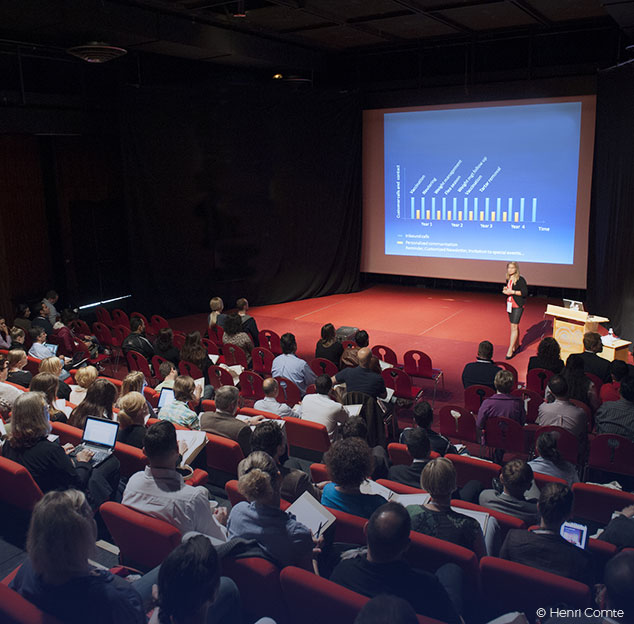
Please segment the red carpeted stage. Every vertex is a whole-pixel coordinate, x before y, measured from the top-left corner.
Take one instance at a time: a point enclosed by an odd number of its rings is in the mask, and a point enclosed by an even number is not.
[[[371,345],[382,344],[392,347],[401,362],[403,353],[409,349],[420,349],[429,354],[435,367],[443,370],[445,375],[445,392],[438,392],[436,405],[448,402],[462,404],[461,373],[465,363],[475,359],[477,344],[486,338],[495,345],[494,360],[503,359],[508,346],[509,328],[504,296],[486,293],[431,290],[419,288],[380,285],[372,287],[360,292],[250,308],[250,313],[256,318],[259,329],[272,329],[280,334],[289,331],[295,334],[298,344],[298,355],[308,360],[314,358],[314,349],[323,324],[330,322],[337,327],[345,325],[364,329],[369,332]],[[543,316],[548,302],[545,298],[528,298],[521,324],[522,351],[509,362],[518,370],[519,380],[524,380],[529,357],[535,354],[538,343],[544,333],[551,334],[553,325]],[[170,319],[170,324],[174,329],[188,331],[205,328],[206,314]]]

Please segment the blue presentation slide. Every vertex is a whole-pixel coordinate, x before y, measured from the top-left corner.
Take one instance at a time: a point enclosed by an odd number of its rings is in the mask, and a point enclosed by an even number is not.
[[[555,103],[393,113],[384,114],[385,182],[385,255],[517,261],[559,264],[573,264],[580,140],[581,102]]]

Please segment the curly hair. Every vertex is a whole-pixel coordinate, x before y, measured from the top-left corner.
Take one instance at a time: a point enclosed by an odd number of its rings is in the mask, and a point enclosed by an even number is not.
[[[549,366],[556,367],[559,365],[561,353],[560,346],[556,339],[552,337],[545,337],[540,342],[538,346],[537,353],[538,358],[544,363],[548,364]]]
[[[354,488],[360,486],[363,481],[371,475],[374,467],[372,452],[366,441],[356,437],[352,437],[335,442],[325,454],[324,459],[330,475],[335,484],[339,486]]]

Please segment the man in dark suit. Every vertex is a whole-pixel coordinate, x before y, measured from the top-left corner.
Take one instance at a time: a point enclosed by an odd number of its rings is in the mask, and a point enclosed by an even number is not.
[[[491,342],[485,340],[479,344],[476,362],[467,363],[462,374],[463,387],[466,388],[473,385],[482,385],[487,386],[495,390],[494,381],[496,374],[502,369],[493,362],[493,346]]]
[[[407,447],[409,452],[413,459],[411,465],[394,465],[389,469],[388,476],[389,479],[415,488],[420,488],[420,476],[423,469],[430,459],[430,442],[425,430],[419,426],[410,430],[407,437]]]
[[[215,398],[216,412],[204,412],[200,417],[201,430],[237,441],[245,456],[249,455],[251,451],[251,425],[255,425],[264,420],[263,416],[252,417],[245,421],[236,418],[238,407],[239,390],[234,386],[223,386],[216,391]]]
[[[609,361],[596,355],[602,351],[602,342],[600,334],[593,332],[584,333],[583,342],[585,351],[581,355],[584,362],[584,372],[594,374],[604,382],[610,382],[611,379],[609,367],[610,363]]]

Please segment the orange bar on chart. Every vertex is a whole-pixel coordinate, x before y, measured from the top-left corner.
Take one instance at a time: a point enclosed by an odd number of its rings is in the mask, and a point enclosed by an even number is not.
[[[484,219],[484,211],[480,211],[480,220],[483,221]]]
[[[451,220],[452,218],[452,212],[450,211],[448,211],[448,220]]]
[[[426,219],[429,220],[430,220],[430,212],[428,209],[426,212]]]
[[[491,215],[491,221],[495,221],[495,216],[496,216],[494,212]]]
[[[514,214],[514,221],[517,222],[519,221],[519,214],[520,213],[516,212]]]
[[[472,221],[473,219],[473,211],[469,211],[469,220]]]
[[[420,210],[416,210],[416,219],[420,219]]]
[[[462,220],[462,211],[458,211],[458,220]]]
[[[441,211],[439,210],[437,210],[437,220],[441,220]]]
[[[506,222],[507,220],[507,214],[505,211],[502,216],[503,216],[503,221]]]

